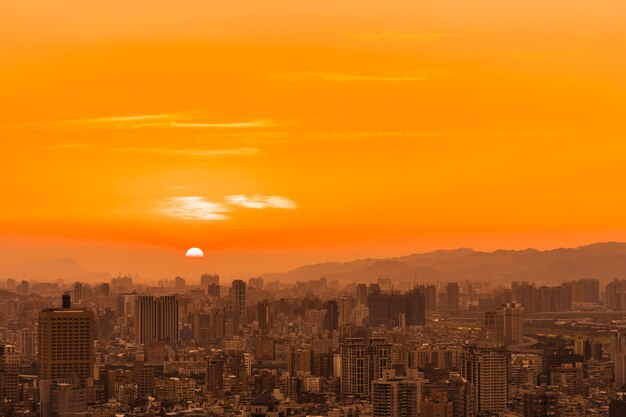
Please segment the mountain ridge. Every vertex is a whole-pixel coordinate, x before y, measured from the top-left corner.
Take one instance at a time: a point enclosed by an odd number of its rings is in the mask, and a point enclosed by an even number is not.
[[[521,280],[549,284],[584,278],[597,278],[606,281],[626,276],[626,242],[598,242],[592,244],[569,248],[559,248],[544,250],[530,248],[518,250],[499,249],[494,251],[478,251],[468,248],[444,249],[387,258],[367,258],[344,262],[328,262],[306,265],[288,271],[263,275],[266,280],[292,281],[306,281],[325,277],[330,280],[336,280],[344,284],[358,282],[371,282],[382,276],[388,276],[398,282],[415,282],[419,283],[441,281],[509,281]]]

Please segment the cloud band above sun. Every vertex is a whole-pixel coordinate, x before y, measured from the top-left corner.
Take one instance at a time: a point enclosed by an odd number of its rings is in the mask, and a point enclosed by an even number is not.
[[[229,215],[223,214],[231,211],[229,206],[238,206],[246,208],[255,209],[275,208],[276,209],[296,209],[298,204],[286,197],[273,195],[266,196],[257,194],[252,196],[240,195],[231,195],[223,197],[227,204],[207,200],[201,196],[180,196],[168,198],[160,203],[157,208],[157,213],[169,217],[181,220],[204,221],[221,221],[230,219]]]
[[[248,208],[259,209],[269,208],[290,209],[296,209],[297,205],[291,200],[282,196],[272,196],[256,195],[252,196],[238,195],[231,195],[224,198],[229,204],[236,205]]]
[[[200,196],[182,196],[180,197],[171,197],[162,202],[159,206],[157,210],[160,214],[170,217],[185,220],[199,220],[203,221],[226,220],[230,218],[222,213],[230,211],[225,206],[219,203],[211,202],[206,200]]]

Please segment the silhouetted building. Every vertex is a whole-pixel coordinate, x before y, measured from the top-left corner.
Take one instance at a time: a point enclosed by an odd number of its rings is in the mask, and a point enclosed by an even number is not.
[[[363,305],[363,306],[367,305],[368,289],[366,284],[362,283],[356,285],[356,301],[357,305]]]
[[[331,331],[339,331],[339,310],[338,305],[336,300],[329,300],[326,304],[326,313],[324,319],[324,329]]]
[[[457,282],[452,282],[447,284],[446,289],[446,295],[447,311],[450,313],[456,313],[459,311],[460,299],[460,295],[459,286]]]
[[[263,334],[267,334],[270,332],[271,326],[270,304],[266,299],[257,304],[258,327],[260,332]]]

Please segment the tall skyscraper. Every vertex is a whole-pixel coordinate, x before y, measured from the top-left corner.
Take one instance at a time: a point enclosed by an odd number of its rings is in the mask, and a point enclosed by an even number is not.
[[[247,284],[242,280],[234,280],[232,283],[230,295],[231,297],[231,301],[235,307],[238,314],[242,319],[246,316],[247,300]]]
[[[271,325],[270,306],[269,301],[265,300],[258,303],[257,307],[258,325],[259,330],[262,334],[266,334],[270,333]]]
[[[70,378],[80,385],[84,385],[87,379],[93,377],[93,368],[95,360],[94,349],[94,337],[95,333],[93,312],[84,308],[49,308],[39,312],[38,323],[38,360],[40,380],[53,380],[65,378]]]
[[[11,345],[0,345],[0,399],[14,401],[18,401],[18,388],[19,358],[19,354],[15,346]]]
[[[446,289],[447,311],[451,313],[457,313],[459,309],[460,297],[460,293],[458,283],[454,282],[447,283]]]
[[[326,307],[326,312],[324,320],[324,329],[331,331],[337,331],[339,328],[339,309],[338,304],[336,300],[328,300]]]
[[[366,284],[362,283],[356,285],[356,301],[357,305],[366,306],[367,304],[368,288]]]
[[[490,412],[495,413],[504,412],[507,408],[508,394],[508,383],[509,355],[506,349],[500,346],[489,346],[465,345],[460,356],[460,365],[461,375],[469,381],[474,387],[474,396],[473,400],[475,412],[480,413]]]
[[[136,315],[137,315],[136,326],[136,343],[146,345],[156,341],[169,341],[174,342],[178,340],[178,301],[176,296],[162,296],[158,298],[151,296],[137,296]]]
[[[349,324],[351,321],[353,311],[356,305],[356,300],[352,297],[342,297],[337,300],[339,316],[339,324],[342,325]]]

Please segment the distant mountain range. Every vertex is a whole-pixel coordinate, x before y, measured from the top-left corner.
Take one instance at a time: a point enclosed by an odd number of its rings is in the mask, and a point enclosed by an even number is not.
[[[303,266],[287,272],[264,274],[266,281],[274,280],[295,282],[317,279],[323,276],[330,280],[337,280],[342,283],[375,281],[378,277],[387,276],[399,283],[405,282],[478,281],[494,281],[499,280],[506,282],[521,280],[548,284],[583,278],[598,278],[605,281],[626,276],[626,243],[609,242],[592,244],[575,248],[564,248],[542,251],[534,249],[518,250],[499,250],[492,252],[483,252],[465,248],[438,251],[384,259],[361,259],[349,262],[329,262]]]
[[[74,260],[69,258],[55,258],[55,259],[25,262],[0,269],[0,279],[12,278],[16,280],[53,281],[60,279],[67,281],[94,281],[98,280],[105,281],[109,280],[109,274],[105,273],[91,272]]]
[[[456,281],[501,281],[506,284],[511,281],[522,280],[540,283],[553,284],[568,280],[593,277],[606,281],[616,278],[626,278],[626,243],[597,243],[585,246],[541,251],[536,249],[514,250],[499,250],[492,252],[483,252],[465,248],[419,253],[401,257],[360,259],[348,262],[328,262],[303,266],[287,272],[262,274],[266,281],[301,282],[318,279],[323,276],[330,280],[337,280],[343,284],[358,282],[371,282],[382,276],[392,278],[396,284]],[[49,260],[24,262],[8,267],[0,267],[0,279],[12,278],[16,280],[53,281],[60,279],[67,281],[103,282],[110,280],[110,274],[102,272],[92,272],[71,258],[58,258]]]

